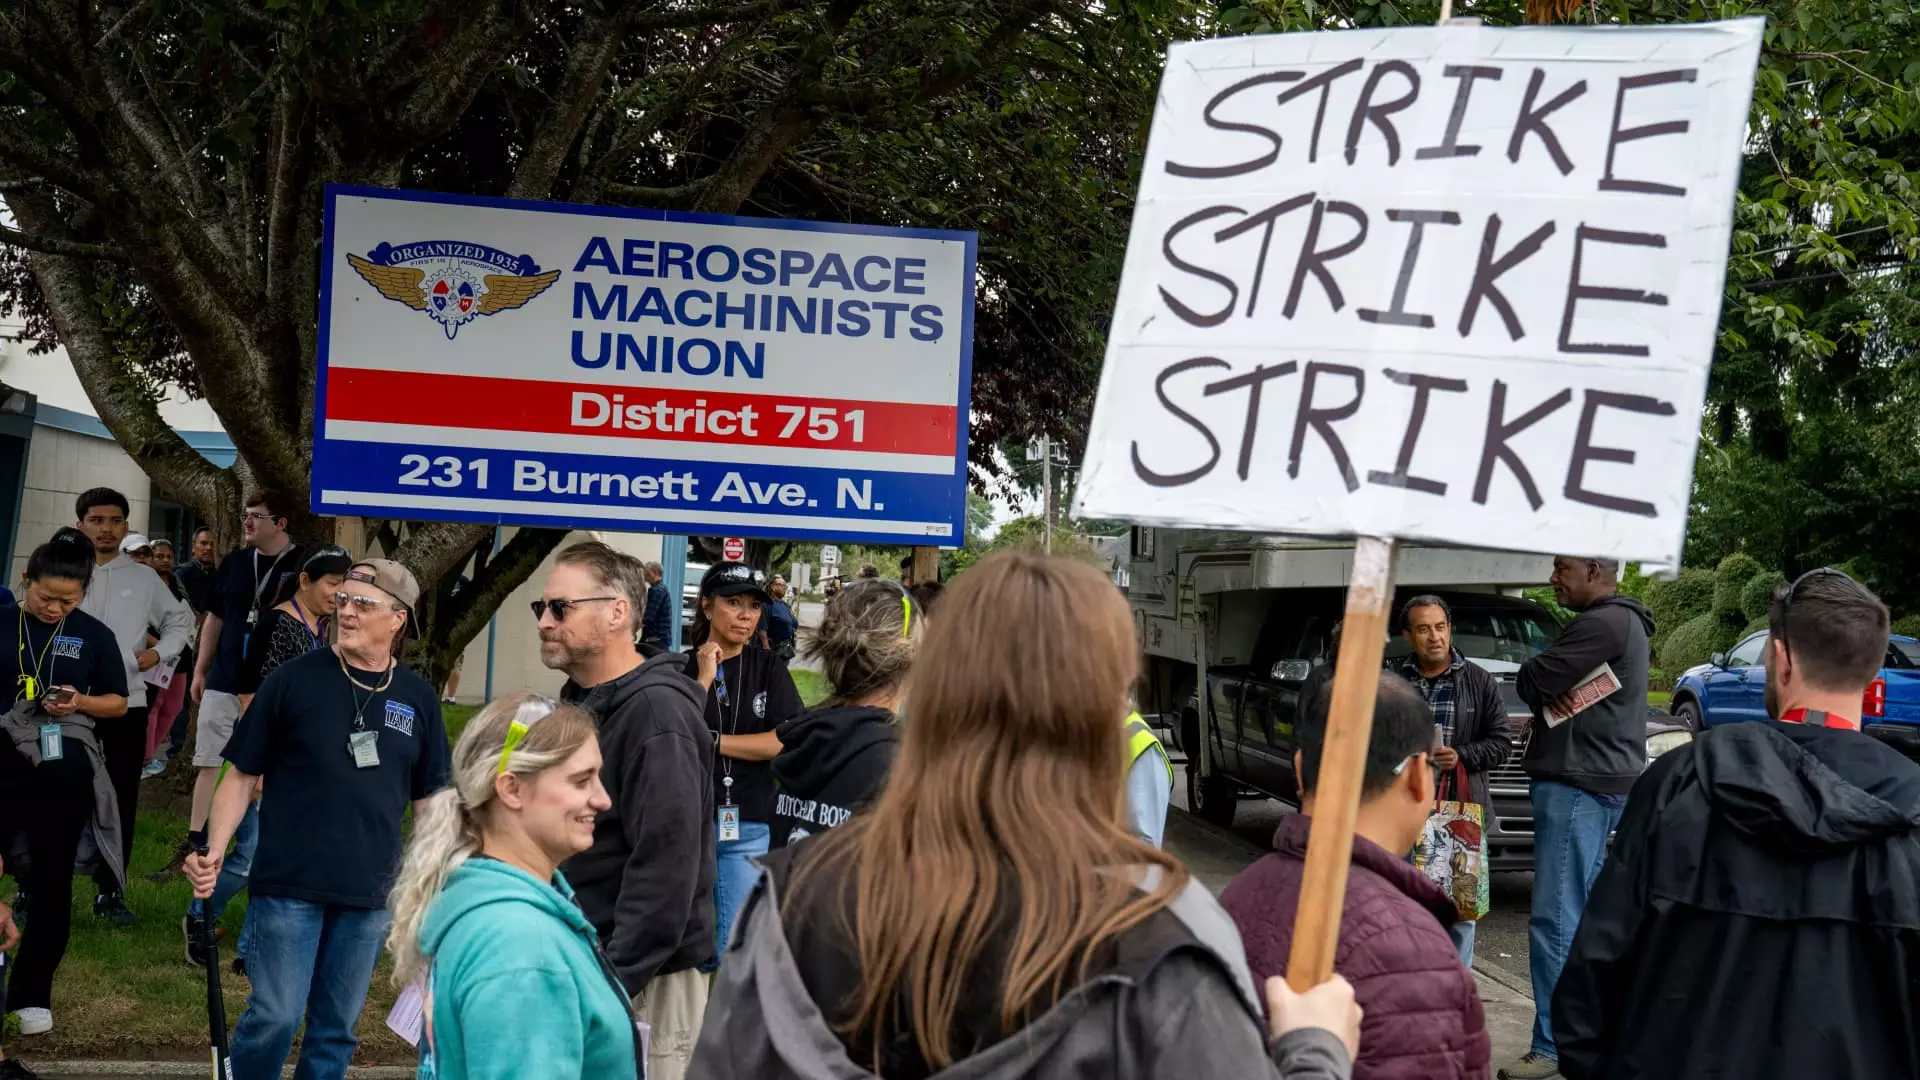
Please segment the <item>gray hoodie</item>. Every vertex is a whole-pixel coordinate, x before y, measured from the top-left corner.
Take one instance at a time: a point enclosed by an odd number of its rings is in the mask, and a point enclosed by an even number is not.
[[[175,663],[194,633],[194,616],[186,604],[178,599],[158,573],[123,552],[110,562],[95,569],[79,609],[105,623],[116,637],[127,675],[129,708],[141,708],[147,704],[146,683],[135,656],[145,648],[149,627],[159,630],[159,639],[154,648],[161,658],[158,666],[167,667]]]
[[[1184,929],[1182,941],[1138,973],[1105,973],[1079,986],[1016,1034],[937,1072],[933,1080],[1020,1080],[1061,1077],[1139,1078],[1177,1076],[1239,1080],[1349,1080],[1351,1065],[1344,1047],[1329,1031],[1300,1029],[1269,1046],[1263,1016],[1236,928],[1204,888],[1192,882],[1167,910]],[[689,1080],[872,1080],[868,1069],[855,1062],[811,995],[781,919],[775,872],[764,874],[748,904],[716,982],[688,1074]]]

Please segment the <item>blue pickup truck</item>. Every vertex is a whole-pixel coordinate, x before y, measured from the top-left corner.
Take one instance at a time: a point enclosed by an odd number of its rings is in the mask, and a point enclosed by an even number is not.
[[[1723,723],[1768,719],[1764,701],[1765,682],[1764,657],[1769,635],[1765,630],[1749,635],[1725,653],[1716,653],[1709,663],[1691,668],[1680,676],[1673,690],[1670,711],[1696,732]],[[1883,669],[1864,695],[1862,717],[1864,731],[1899,747],[1911,757],[1920,758],[1920,641],[1908,636],[1891,636]]]

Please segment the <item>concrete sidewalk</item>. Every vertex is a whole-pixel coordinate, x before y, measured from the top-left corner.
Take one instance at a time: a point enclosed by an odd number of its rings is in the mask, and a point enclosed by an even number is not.
[[[1492,1064],[1496,1069],[1528,1052],[1535,1009],[1526,972],[1511,972],[1476,956],[1474,973],[1492,1041]],[[1181,857],[1198,880],[1218,895],[1235,874],[1266,852],[1237,836],[1176,809],[1169,813],[1165,837],[1165,849]]]

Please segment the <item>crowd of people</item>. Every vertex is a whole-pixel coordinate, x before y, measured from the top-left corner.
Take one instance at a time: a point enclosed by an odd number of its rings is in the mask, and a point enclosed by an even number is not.
[[[247,891],[238,963],[252,989],[231,1036],[236,1078],[278,1076],[299,1037],[297,1078],[343,1078],[380,954],[392,955],[395,982],[419,1002],[422,1077],[1170,1076],[1479,1080],[1493,1073],[1490,1036],[1470,968],[1476,915],[1411,859],[1439,799],[1486,805],[1486,774],[1512,750],[1498,685],[1452,647],[1447,601],[1418,595],[1397,613],[1410,651],[1379,678],[1332,981],[1298,995],[1285,982],[1331,708],[1332,667],[1309,675],[1294,735],[1302,810],[1216,900],[1161,843],[1174,779],[1164,748],[1130,705],[1140,652],[1125,598],[1093,568],[1019,551],[987,558],[945,589],[863,574],[838,589],[814,629],[801,633],[780,581],[726,561],[703,574],[686,650],[666,652],[658,616],[678,617],[659,570],[596,541],[560,549],[533,605],[543,663],[566,677],[557,697],[517,691],[487,704],[450,744],[437,689],[401,662],[423,590],[400,563],[292,541],[278,495],[249,496],[243,548],[214,564],[211,538],[169,576],[158,545],[126,533],[126,500],[105,489],[82,496],[77,523],[31,553],[18,603],[0,608],[17,690],[0,755],[0,846],[30,914],[6,989],[25,1035],[47,1032],[78,867],[94,880],[96,916],[121,921],[137,777],[176,746],[172,686],[195,702],[193,827],[183,865],[196,897],[181,923],[192,961],[207,964],[196,930]],[[1579,616],[1516,676],[1533,717],[1525,759],[1534,787],[1536,866],[1530,940],[1537,1017],[1528,1054],[1498,1070],[1502,1079],[1920,1074],[1911,990],[1920,967],[1920,767],[1860,731],[1861,694],[1886,647],[1887,609],[1844,573],[1819,570],[1776,590],[1767,668],[1771,722],[1714,729],[1647,766],[1643,722],[1651,616],[1616,590],[1612,563],[1557,559],[1556,597]],[[795,652],[827,678],[828,700],[805,707],[786,663]],[[1601,665],[1621,686],[1595,702],[1572,697]],[[0,1080],[33,1076],[5,1058]]]

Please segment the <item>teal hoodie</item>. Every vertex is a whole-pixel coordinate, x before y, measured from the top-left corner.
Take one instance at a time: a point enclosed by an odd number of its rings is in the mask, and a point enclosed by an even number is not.
[[[534,1077],[555,1080],[620,1080],[637,1076],[632,1015],[595,957],[595,932],[573,900],[572,889],[558,872],[550,885],[509,864],[491,859],[471,859],[456,869],[429,910],[421,931],[421,949],[432,963],[432,1050],[423,1038],[419,1080],[504,1080]]]

